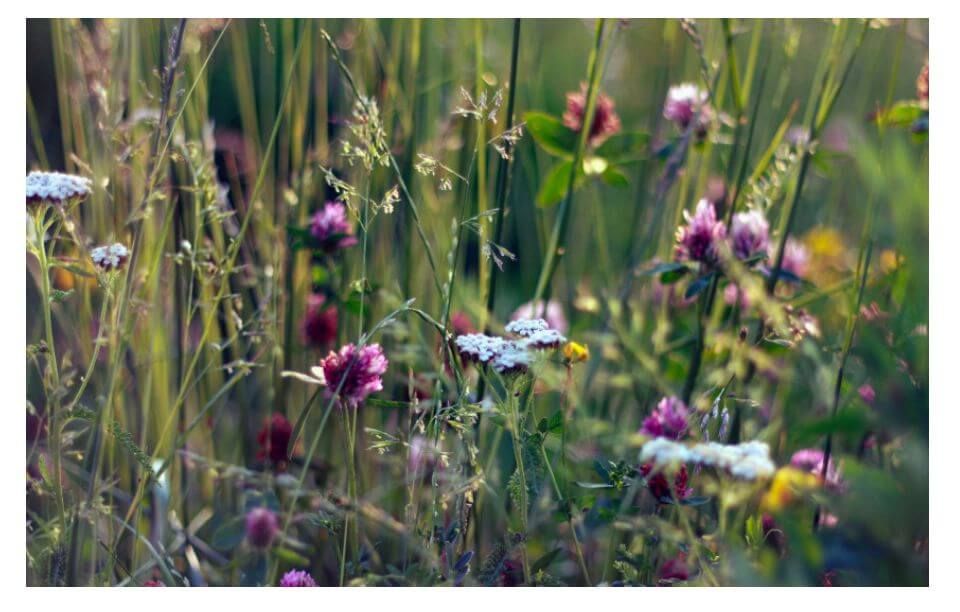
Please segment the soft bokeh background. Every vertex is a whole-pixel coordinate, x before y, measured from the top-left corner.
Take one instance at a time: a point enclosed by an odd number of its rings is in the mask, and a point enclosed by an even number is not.
[[[257,434],[266,416],[277,411],[295,419],[310,391],[279,375],[285,370],[305,371],[321,354],[304,347],[297,329],[315,272],[306,253],[288,250],[286,226],[301,225],[331,193],[318,166],[357,176],[338,154],[353,100],[319,33],[328,30],[361,88],[378,101],[389,144],[420,208],[424,228],[445,273],[457,211],[464,198],[473,213],[496,207],[494,183],[500,158],[488,147],[467,194],[459,181],[449,193],[415,172],[416,153],[426,153],[465,173],[478,125],[454,116],[462,86],[473,94],[504,87],[509,74],[513,20],[364,20],[190,20],[174,95],[187,101],[173,141],[163,189],[144,217],[145,252],[156,256],[159,273],[143,276],[114,416],[149,451],[170,446],[173,436],[159,437],[199,336],[199,320],[184,319],[182,280],[174,254],[194,232],[192,200],[197,190],[227,186],[226,212],[257,207],[230,287],[237,297],[224,306],[210,342],[222,342],[238,333],[233,313],[253,327],[222,351],[205,350],[179,420],[188,423],[232,376],[223,366],[242,359],[254,364],[251,374],[221,397],[206,426],[191,437],[190,450],[212,462],[251,467]],[[890,315],[859,334],[843,395],[845,407],[865,381],[877,389],[872,417],[846,424],[838,444],[852,474],[864,478],[861,494],[847,497],[850,529],[817,544],[855,569],[853,583],[925,583],[926,514],[927,359],[925,330],[928,308],[928,154],[926,144],[905,128],[878,129],[870,117],[895,101],[915,99],[917,77],[927,57],[927,22],[878,21],[870,28],[827,123],[800,200],[793,233],[820,247],[818,290],[854,275],[867,201],[876,201],[874,261],[897,252],[904,263],[897,278],[872,287],[865,299]],[[655,147],[676,137],[676,129],[660,116],[669,85],[701,81],[701,57],[678,21],[637,19],[607,24],[611,42],[601,83],[627,130],[648,132],[651,143],[646,159],[624,165],[627,187],[593,181],[575,193],[567,248],[551,288],[571,322],[569,336],[590,344],[592,361],[577,373],[576,403],[582,408],[570,479],[590,480],[593,460],[634,458],[629,439],[660,394],[662,380],[679,389],[689,356],[690,311],[677,311],[667,326],[640,293],[653,281],[642,278],[621,333],[605,328],[608,299],[616,296],[633,251],[640,262],[669,259],[675,222],[726,171],[730,146],[721,141],[692,153],[661,207],[653,207],[653,191],[664,169]],[[78,224],[92,244],[131,239],[127,219],[142,199],[148,145],[155,125],[163,59],[175,20],[27,20],[27,169],[57,169],[92,177],[95,191],[79,211]],[[749,171],[796,103],[796,126],[809,110],[819,65],[838,34],[852,39],[860,24],[822,20],[737,20],[731,21],[741,72],[755,74],[769,60]],[[809,300],[822,328],[822,338],[797,350],[787,382],[755,390],[761,409],[785,419],[774,449],[781,462],[800,445],[821,445],[823,429],[810,424],[826,414],[851,295],[848,289]],[[533,294],[557,208],[538,208],[535,197],[554,160],[527,133],[516,152],[502,244],[517,256],[501,272],[492,322],[502,322]],[[518,59],[517,120],[533,109],[561,116],[566,94],[586,80],[587,58],[595,40],[593,20],[523,20]],[[367,277],[374,290],[367,300],[367,328],[407,298],[439,318],[441,304],[408,210],[403,204],[370,223]],[[383,333],[392,368],[382,398],[407,402],[416,374],[436,372],[435,339],[428,326],[410,317]],[[90,356],[100,292],[88,277],[60,271],[54,285],[76,292],[54,312],[61,354],[79,368]],[[168,503],[188,520],[205,511],[217,515],[205,529],[211,534],[242,487],[223,487],[199,462],[175,473]],[[469,235],[455,289],[454,310],[465,311],[476,325],[485,320],[485,285],[493,266]],[[734,582],[815,584],[821,564],[806,559],[793,568],[757,572],[731,555]],[[371,500],[401,518],[403,505],[381,477],[391,459],[368,451],[360,469]],[[725,75],[724,30],[720,21],[701,20],[703,56]],[[898,474],[883,477],[883,462],[860,466],[853,457],[866,432],[876,432]],[[118,505],[136,488],[137,464],[118,450],[110,458]],[[375,407],[364,414],[366,426],[396,433],[407,417],[395,408]],[[27,262],[28,343],[42,333],[31,261]],[[319,469],[338,487],[337,429],[329,428]],[[207,241],[221,249],[238,224],[230,217],[202,229]],[[348,253],[341,281],[344,297],[360,271],[359,253]],[[200,176],[190,146],[214,154],[215,176]],[[397,182],[383,167],[368,181],[371,194],[382,194]],[[38,376],[28,368],[28,398],[42,415],[44,400]],[[353,339],[357,316],[343,310],[340,340]],[[718,108],[732,114],[727,79],[720,77]],[[758,411],[745,426],[746,433],[763,433],[767,419]],[[592,539],[597,566],[603,566],[607,540]],[[247,200],[263,164],[266,172],[257,202]],[[502,517],[491,510],[479,519],[492,534]],[[287,107],[278,109],[288,70],[294,65]],[[166,206],[178,206],[171,233],[163,234]],[[265,153],[277,112],[283,111],[275,146]],[[89,391],[91,405],[104,393],[101,379]],[[489,550],[491,540],[477,536],[477,555]],[[638,354],[651,358],[657,374],[638,364]],[[783,207],[780,202],[769,211],[775,229]],[[306,37],[299,61],[292,60],[299,37]],[[200,285],[197,300],[212,297],[212,287]],[[512,457],[506,446],[498,451],[506,470]],[[545,554],[553,545],[539,540],[530,545]],[[504,129],[487,125],[486,139]]]

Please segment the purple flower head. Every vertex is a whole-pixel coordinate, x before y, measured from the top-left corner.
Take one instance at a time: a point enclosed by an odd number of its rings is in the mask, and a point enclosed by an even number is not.
[[[303,570],[290,570],[282,576],[279,585],[281,587],[316,587],[317,584],[310,574]]]
[[[810,142],[810,133],[809,129],[803,126],[796,125],[791,127],[787,132],[785,137],[787,142],[791,145],[798,148],[805,148]]]
[[[669,559],[663,563],[658,573],[659,580],[669,584],[674,582],[685,581],[690,578],[690,568],[686,560],[686,555],[681,552],[676,557]]]
[[[799,278],[803,278],[808,273],[810,255],[808,249],[802,242],[789,236],[784,247],[784,252],[781,270],[788,272]]]
[[[799,450],[792,455],[790,463],[793,467],[807,471],[819,477],[823,474],[823,466],[824,454],[822,450],[812,448]],[[825,483],[828,488],[839,489],[843,486],[840,471],[831,456],[828,463],[825,478]]]
[[[730,283],[726,285],[723,296],[725,303],[731,306],[737,305],[744,310],[748,309],[750,305],[750,301],[746,293],[739,286],[734,283]]]
[[[327,203],[313,215],[310,225],[310,232],[314,239],[322,243],[325,249],[332,251],[357,244],[357,240],[353,235],[353,230],[348,220],[345,206],[342,202],[333,201]]]
[[[621,130],[621,121],[614,108],[615,104],[611,99],[602,93],[598,93],[596,100],[593,118],[588,137],[590,147],[597,147],[608,138]],[[582,129],[587,102],[587,83],[582,83],[579,92],[570,92],[566,94],[566,110],[563,116],[564,125],[574,132],[578,132]]]
[[[523,319],[530,319],[543,318],[551,329],[557,330],[561,334],[566,334],[568,330],[569,326],[562,307],[559,302],[553,300],[549,300],[544,308],[544,301],[529,302],[522,305],[513,312],[511,316],[512,321]]]
[[[678,398],[671,396],[662,398],[651,415],[644,419],[640,432],[652,438],[662,437],[679,440],[687,433],[689,411],[686,405]]]
[[[689,83],[684,83],[670,87],[664,104],[663,115],[666,119],[673,122],[683,129],[688,127],[696,112],[706,104],[707,94],[699,89],[696,85]]]
[[[726,236],[726,228],[723,222],[717,219],[716,212],[713,204],[704,198],[698,202],[694,215],[690,215],[688,211],[684,211],[684,217],[687,223],[677,229],[675,254],[679,261],[694,261],[709,264],[715,263],[718,255],[718,245]]]
[[[304,343],[313,348],[326,349],[335,341],[338,329],[338,311],[334,305],[327,305],[325,296],[321,294],[312,294],[308,297],[307,306],[301,324],[301,333]]]
[[[862,400],[866,403],[870,405],[874,403],[876,396],[875,390],[871,384],[866,383],[858,388],[858,393]]]
[[[359,349],[352,343],[342,347],[338,353],[331,351],[320,364],[324,374],[328,397],[335,394],[347,405],[355,407],[365,399],[369,394],[382,390],[382,376],[387,370],[388,362],[379,344],[371,344]]]
[[[735,214],[732,221],[730,231],[731,245],[735,256],[739,259],[744,260],[758,254],[766,255],[769,248],[769,224],[763,213],[757,209]]]
[[[917,99],[927,105],[929,96],[929,61],[926,60],[922,69],[916,80]]]
[[[257,548],[268,548],[272,543],[279,529],[279,524],[276,514],[267,508],[259,507],[251,510],[246,514],[245,525],[246,537],[249,543]]]

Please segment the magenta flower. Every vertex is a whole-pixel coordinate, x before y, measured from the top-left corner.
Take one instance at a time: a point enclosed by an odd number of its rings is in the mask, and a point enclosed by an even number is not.
[[[368,345],[359,349],[352,343],[342,347],[338,353],[332,351],[320,363],[326,384],[328,397],[335,395],[344,403],[355,408],[371,393],[382,390],[382,376],[387,370],[388,362],[379,344]]]
[[[651,415],[644,419],[640,432],[652,438],[663,437],[679,440],[686,434],[688,427],[687,421],[689,414],[687,406],[678,398],[671,396],[662,398]]]
[[[750,305],[750,301],[745,292],[741,290],[739,286],[734,283],[728,283],[724,290],[724,302],[728,305],[732,306],[737,305],[744,310],[748,309]]]
[[[794,467],[807,471],[819,477],[823,474],[823,468],[824,454],[822,450],[816,449],[803,449],[794,453],[791,458],[790,464]],[[840,472],[832,457],[831,457],[828,463],[825,478],[825,483],[827,487],[834,489],[838,489],[842,488],[842,480]]]
[[[690,569],[687,563],[685,554],[681,551],[677,556],[664,562],[659,571],[658,576],[661,581],[668,584],[673,582],[684,581],[688,580],[690,576]]]
[[[259,507],[251,510],[247,513],[245,521],[245,528],[247,541],[254,547],[264,549],[269,547],[275,538],[279,530],[279,524],[278,519],[275,513],[267,508]]]
[[[866,383],[858,388],[858,393],[862,400],[866,403],[870,405],[874,403],[876,396],[873,386],[868,383]]]
[[[314,239],[321,243],[326,250],[332,251],[357,244],[357,240],[353,235],[353,231],[347,217],[345,204],[335,201],[327,203],[312,216],[310,227],[310,232]]]
[[[595,105],[593,118],[588,136],[588,142],[591,147],[597,147],[608,138],[621,131],[621,121],[614,108],[615,104],[611,99],[602,93],[598,93]],[[570,92],[566,94],[566,110],[563,116],[563,124],[574,132],[580,132],[584,123],[587,101],[587,83],[582,83],[579,92]]]
[[[784,253],[781,268],[781,270],[788,272],[799,278],[803,278],[808,273],[810,255],[806,246],[800,241],[796,240],[792,237],[788,237],[784,249]]]
[[[517,308],[511,315],[511,321],[516,321],[522,319],[530,319],[543,318],[547,323],[550,328],[564,334],[568,331],[569,325],[560,303],[554,300],[549,300],[545,307],[542,300],[535,303],[531,302],[526,303]]]
[[[646,481],[648,489],[658,502],[664,499],[686,499],[692,492],[692,488],[688,487],[689,475],[686,466],[681,466],[674,476],[672,488],[667,476],[661,471],[656,473],[652,464],[641,464],[640,469],[640,474]]]
[[[301,334],[305,344],[313,348],[325,349],[333,344],[336,339],[338,328],[338,311],[334,305],[327,305],[325,296],[321,294],[312,294],[308,297],[307,306],[301,324]]]
[[[738,259],[744,260],[759,254],[766,256],[769,246],[769,224],[763,213],[757,209],[735,214],[732,221],[730,231],[731,246],[734,254]]]
[[[711,265],[716,262],[718,254],[718,245],[726,236],[726,228],[723,222],[717,219],[716,212],[713,204],[704,198],[698,202],[694,215],[690,215],[688,211],[684,211],[684,217],[687,224],[678,228],[676,234],[676,246],[675,251],[677,259],[681,261],[695,261]]]
[[[310,574],[303,570],[290,570],[282,576],[279,585],[281,587],[316,587],[317,584]]]
[[[696,85],[689,83],[669,87],[667,96],[664,104],[663,115],[666,119],[673,122],[682,129],[687,128],[697,111],[703,109],[706,105],[707,93],[700,90]]]

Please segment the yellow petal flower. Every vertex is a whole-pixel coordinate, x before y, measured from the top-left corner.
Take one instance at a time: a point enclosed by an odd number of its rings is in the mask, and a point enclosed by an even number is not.
[[[570,341],[563,347],[563,353],[565,360],[569,363],[577,363],[585,361],[589,359],[589,350],[587,346],[576,342]]]

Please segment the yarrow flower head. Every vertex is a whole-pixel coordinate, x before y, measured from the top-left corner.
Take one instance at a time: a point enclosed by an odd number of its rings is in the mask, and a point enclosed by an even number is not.
[[[489,363],[499,352],[503,347],[506,342],[503,338],[477,333],[471,333],[458,336],[455,341],[457,347],[462,358],[466,361],[470,361],[485,364]]]
[[[527,371],[533,362],[534,356],[528,348],[526,341],[506,341],[502,347],[494,357],[492,363],[494,370],[501,375],[519,374]]]
[[[735,214],[732,221],[730,231],[731,246],[734,254],[738,259],[744,260],[759,254],[766,256],[770,245],[769,240],[769,224],[764,214],[757,209]]]
[[[67,205],[80,202],[90,194],[92,181],[88,178],[62,173],[33,171],[26,176],[26,206],[34,206],[44,202],[55,205]]]
[[[684,217],[688,224],[678,228],[676,234],[676,258],[681,261],[694,261],[712,265],[718,258],[718,245],[726,236],[726,228],[723,222],[717,219],[716,211],[713,204],[704,198],[698,202],[694,215],[690,215],[688,211],[684,211]]]
[[[691,83],[683,83],[669,88],[664,105],[663,114],[664,118],[673,122],[683,129],[687,128],[697,112],[702,112],[706,105],[707,93],[701,90],[695,85]]]
[[[323,244],[324,248],[329,251],[333,251],[355,245],[357,241],[348,219],[345,205],[340,202],[332,201],[327,203],[312,216],[310,227],[310,232],[314,239]]]
[[[257,437],[258,448],[257,458],[262,461],[268,459],[275,466],[281,468],[285,466],[288,460],[287,451],[292,434],[292,426],[288,419],[281,413],[274,413],[259,431]]]
[[[379,344],[371,344],[359,349],[352,343],[342,347],[339,352],[330,352],[326,358],[321,361],[320,366],[323,371],[328,397],[335,395],[348,406],[355,407],[372,393],[382,390],[382,375],[387,371],[388,361]]]
[[[591,147],[597,147],[610,137],[621,131],[621,121],[615,110],[615,104],[608,96],[598,92],[596,99],[593,118],[588,135],[588,142]],[[583,126],[587,103],[587,83],[581,83],[580,91],[566,93],[566,110],[563,116],[563,124],[574,132],[580,132]]]
[[[567,339],[556,329],[550,329],[545,319],[517,319],[506,324],[506,331],[524,339],[526,347],[536,349],[555,349],[560,347]]]
[[[281,587],[316,587],[317,583],[316,582],[309,573],[303,570],[290,570],[282,576],[279,585]]]
[[[698,444],[691,450],[691,457],[694,462],[728,472],[733,476],[745,480],[756,480],[770,478],[777,468],[770,458],[770,448],[766,443],[754,440],[734,445],[726,445],[714,442]]]
[[[105,245],[94,248],[91,252],[91,260],[96,267],[103,272],[109,272],[119,270],[125,265],[129,258],[130,254],[128,248],[119,242],[109,246]]]
[[[262,549],[268,548],[274,540],[279,530],[279,522],[275,513],[267,508],[259,507],[249,511],[246,516],[245,523],[246,539],[252,546]]]
[[[640,432],[652,438],[663,437],[678,440],[684,437],[688,430],[688,421],[689,411],[686,405],[678,398],[672,396],[662,398],[652,414],[644,420]]]
[[[556,330],[562,334],[567,333],[569,326],[560,303],[554,300],[550,300],[545,303],[539,299],[536,303],[530,302],[523,304],[514,311],[511,316],[511,320],[542,318],[546,321],[549,327]]]
[[[308,297],[306,310],[301,323],[301,334],[305,343],[310,347],[323,349],[328,347],[336,340],[339,320],[336,306],[326,304],[326,297],[322,294],[316,293]]]
[[[641,463],[652,464],[654,472],[663,471],[674,473],[684,464],[690,463],[701,466],[707,466],[726,473],[736,478],[746,480],[758,480],[771,478],[777,468],[770,458],[768,444],[758,441],[752,441],[734,445],[726,445],[714,442],[696,444],[691,447],[660,436],[648,442],[642,448],[639,456]]]

